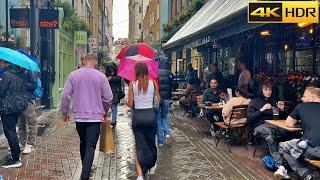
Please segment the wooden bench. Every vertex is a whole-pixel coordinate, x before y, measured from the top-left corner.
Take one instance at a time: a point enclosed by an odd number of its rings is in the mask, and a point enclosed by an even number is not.
[[[320,160],[313,160],[305,158],[304,160],[309,164],[312,166],[317,168],[320,169]]]

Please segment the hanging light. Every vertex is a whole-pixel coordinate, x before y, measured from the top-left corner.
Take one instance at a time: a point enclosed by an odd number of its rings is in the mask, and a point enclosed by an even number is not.
[[[284,46],[285,51],[289,50],[288,49],[288,45],[286,43]]]
[[[313,29],[312,27],[309,31],[310,34],[313,34]]]
[[[270,36],[271,35],[270,31],[266,30],[265,31],[261,31],[260,34],[262,36]]]
[[[298,23],[298,26],[302,28],[303,27],[305,27],[311,24],[309,23]]]

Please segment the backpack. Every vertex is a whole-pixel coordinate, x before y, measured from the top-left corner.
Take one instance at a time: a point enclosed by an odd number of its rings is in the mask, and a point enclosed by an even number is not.
[[[40,78],[38,78],[37,81],[37,87],[34,93],[35,97],[37,98],[41,98],[43,95],[43,90]]]
[[[264,165],[267,169],[271,171],[275,171],[276,169],[276,164],[273,158],[271,157],[273,156],[267,156],[269,155],[265,156],[262,158],[262,161]]]

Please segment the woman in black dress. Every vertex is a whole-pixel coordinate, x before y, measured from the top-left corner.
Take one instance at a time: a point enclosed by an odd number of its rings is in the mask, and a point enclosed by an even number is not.
[[[157,126],[156,115],[153,105],[154,100],[155,96],[160,101],[160,97],[158,91],[158,85],[154,81],[149,78],[147,65],[143,63],[138,63],[135,67],[136,80],[129,83],[129,88],[127,106],[133,107],[132,129],[135,137],[136,153],[136,168],[138,177],[137,180],[143,180],[143,176],[150,170],[150,175],[155,169],[155,165],[157,158],[157,149],[155,143],[156,130]]]

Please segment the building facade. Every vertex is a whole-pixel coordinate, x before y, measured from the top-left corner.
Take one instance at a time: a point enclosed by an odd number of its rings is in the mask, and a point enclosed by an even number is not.
[[[183,14],[183,10],[191,4],[191,0],[169,0],[169,19],[171,20],[175,18],[176,17],[178,17],[182,12]]]
[[[105,22],[106,38],[107,42],[106,43],[108,47],[109,51],[108,50],[108,54],[111,58],[112,54],[112,50],[113,42],[113,10],[113,0],[105,0],[105,10],[107,17]]]
[[[145,42],[153,46],[157,46],[159,45],[160,37],[160,0],[151,0],[148,7],[144,18],[143,25],[143,30],[144,28],[143,35],[143,42]]]
[[[150,2],[150,0],[129,0],[129,41],[132,42],[137,42],[141,40],[142,33],[143,29],[143,20],[145,15],[147,11],[147,8]]]

